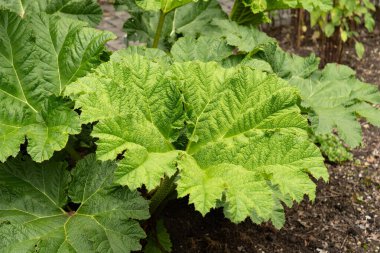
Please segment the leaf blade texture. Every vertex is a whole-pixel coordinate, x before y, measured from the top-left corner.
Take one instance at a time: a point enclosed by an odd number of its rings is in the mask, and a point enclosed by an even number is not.
[[[147,202],[138,194],[127,189],[113,186],[112,181],[115,164],[111,162],[102,163],[96,161],[95,156],[91,155],[80,161],[71,176],[64,163],[45,162],[41,164],[37,164],[27,157],[12,158],[5,163],[0,165],[0,189],[4,197],[0,201],[0,245],[3,252],[27,252],[31,250],[49,252],[59,252],[63,251],[72,252],[126,252],[142,249],[138,241],[146,236],[136,220],[146,219],[149,215]],[[67,212],[61,208],[68,203],[68,198],[81,205],[76,211]]]
[[[372,124],[379,126],[380,111],[373,106],[380,103],[380,94],[378,90],[375,86],[362,82],[355,77],[356,72],[347,66],[336,64],[327,64],[323,70],[318,70],[319,60],[313,55],[306,58],[288,54],[282,51],[276,44],[266,46],[263,50],[257,54],[257,57],[266,61],[271,65],[274,72],[286,79],[300,90],[302,99],[302,105],[309,114],[309,118],[314,132],[318,135],[329,134],[336,130],[341,139],[352,148],[359,146],[362,142],[362,131],[358,120],[358,116],[365,118]]]
[[[0,113],[0,144],[2,148],[0,152],[0,161],[4,161],[10,156],[15,156],[19,150],[19,146],[28,140],[28,151],[35,161],[43,161],[51,157],[54,151],[64,148],[69,134],[79,133],[80,127],[78,116],[70,107],[70,102],[60,97],[65,86],[79,77],[84,75],[101,62],[99,56],[104,49],[104,43],[114,37],[111,33],[98,31],[86,27],[83,23],[59,17],[42,14],[35,15],[30,18],[22,19],[15,14],[7,11],[0,11],[0,32],[2,36],[0,43],[0,102],[2,109]]]
[[[133,189],[144,185],[149,191],[155,189],[164,177],[174,175],[178,169],[177,190],[180,197],[190,196],[190,202],[204,215],[218,203],[224,207],[225,215],[234,222],[240,222],[248,217],[255,216],[265,221],[273,218],[278,227],[282,223],[281,214],[282,206],[280,202],[286,199],[301,201],[306,193],[313,200],[315,193],[315,185],[308,174],[327,180],[328,175],[318,148],[309,140],[306,131],[308,124],[297,105],[299,98],[297,90],[275,76],[244,66],[229,68],[223,68],[215,62],[204,62],[194,61],[170,64],[152,60],[148,57],[134,53],[130,55],[126,54],[100,66],[95,72],[68,86],[65,92],[76,102],[76,108],[81,108],[84,122],[97,122],[93,135],[98,138],[98,158],[104,160],[119,158],[116,174],[116,183],[127,185]],[[185,149],[176,148],[179,140],[185,140]]]
[[[0,7],[4,8],[16,13],[22,17],[40,13],[55,14],[60,16],[67,17],[78,20],[88,22],[92,26],[96,26],[101,21],[102,15],[102,11],[99,5],[96,1],[90,0],[36,0],[32,1],[26,0],[0,0]]]

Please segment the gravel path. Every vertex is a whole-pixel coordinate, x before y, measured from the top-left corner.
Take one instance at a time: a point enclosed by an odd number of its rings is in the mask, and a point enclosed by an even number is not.
[[[123,25],[125,21],[129,18],[129,14],[127,12],[123,11],[115,11],[115,7],[111,4],[103,3],[101,6],[103,10],[103,14],[104,13],[102,22],[99,24],[97,28],[103,30],[107,30],[113,32],[116,36],[117,34],[117,39],[109,42],[107,44],[110,50],[118,50],[126,47],[125,46],[124,40],[125,34],[123,31]]]

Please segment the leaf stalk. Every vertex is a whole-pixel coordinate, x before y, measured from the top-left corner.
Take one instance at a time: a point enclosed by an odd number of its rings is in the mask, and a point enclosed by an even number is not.
[[[159,42],[161,35],[165,20],[166,15],[167,14],[162,11],[160,11],[160,15],[159,20],[156,31],[152,47],[155,48],[157,48],[159,44]]]
[[[176,187],[174,183],[176,178],[179,173],[178,169],[177,172],[171,177],[170,178],[166,177],[162,180],[160,185],[157,189],[150,201],[150,207],[149,207],[151,215],[152,215],[156,212],[158,208],[170,194],[171,193],[175,190],[175,186]]]

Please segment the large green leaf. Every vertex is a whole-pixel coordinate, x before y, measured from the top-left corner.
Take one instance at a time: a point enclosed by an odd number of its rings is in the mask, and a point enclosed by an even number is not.
[[[175,161],[178,153],[171,144],[179,136],[184,117],[180,91],[175,85],[163,75],[165,68],[158,63],[148,61],[138,55],[116,59],[121,61],[115,61],[101,65],[94,74],[88,76],[73,85],[67,87],[66,94],[75,94],[80,95],[75,105],[82,110],[81,119],[83,123],[101,121],[94,127],[93,136],[99,138],[97,153],[98,158],[102,160],[114,159],[125,151],[124,158],[120,161],[116,176],[117,182],[136,189],[144,183],[149,191],[160,184],[160,180],[165,174],[171,177],[176,171]]]
[[[208,1],[199,1],[196,3],[190,3],[166,15],[163,31],[161,33],[161,38],[159,47],[163,49],[170,49],[177,36],[195,36],[202,33],[214,18],[226,18],[226,14],[222,10],[219,4],[216,0],[212,0]],[[143,12],[127,1],[123,5],[129,12],[133,16],[124,23],[124,28],[127,33],[129,41],[137,41],[145,43],[149,46],[151,46],[155,35],[159,18],[159,12]],[[119,2],[119,4],[123,4],[123,2]]]
[[[268,36],[263,32],[260,31],[256,28],[251,26],[249,27],[239,25],[235,22],[224,19],[215,19],[211,22],[212,26],[207,29],[203,34],[205,36],[209,35],[218,38],[225,38],[229,45],[237,47],[241,52],[254,54],[258,51],[264,46],[275,41],[274,39]]]
[[[18,153],[20,144],[25,143],[25,136],[28,140],[28,151],[34,160],[42,161],[51,157],[54,151],[62,149],[66,144],[69,134],[79,133],[80,127],[78,116],[70,108],[68,103],[59,97],[65,86],[79,77],[83,76],[101,62],[99,56],[104,49],[104,43],[114,37],[111,33],[98,31],[90,28],[86,28],[83,23],[55,16],[48,16],[44,14],[35,15],[27,19],[23,19],[15,14],[7,11],[0,11],[0,105],[2,109],[0,113],[0,161],[4,161],[8,156],[14,156]]]
[[[347,66],[332,64],[328,64],[322,72],[316,73],[311,79],[307,80],[294,77],[289,81],[300,88],[303,99],[303,106],[312,109],[311,118],[312,126],[317,134],[326,134],[331,133],[333,129],[337,130],[339,136],[352,148],[360,145],[362,141],[362,132],[361,127],[357,119],[357,115],[364,117],[373,125],[380,126],[380,111],[371,105],[380,104],[380,94],[378,90],[375,86],[361,82],[355,78],[355,72]]]
[[[288,79],[290,83],[300,89],[302,100],[302,106],[307,110],[312,127],[316,135],[331,134],[335,129],[342,140],[352,148],[359,146],[362,141],[362,132],[361,127],[357,119],[358,115],[365,118],[371,123],[377,126],[380,126],[380,110],[376,109],[373,105],[380,104],[380,94],[378,90],[375,86],[361,82],[355,77],[356,73],[350,68],[343,65],[331,64],[327,64],[323,70],[318,70],[319,60],[314,55],[304,58],[299,56],[286,53],[275,44],[268,44],[259,52],[254,56],[268,62],[276,74],[283,78]]]
[[[189,137],[190,141],[187,146],[187,154],[180,159],[181,178],[178,182],[178,191],[180,196],[190,195],[190,200],[203,215],[211,208],[215,207],[217,200],[225,196],[225,215],[235,222],[242,221],[254,212],[264,219],[270,218],[276,201],[268,182],[278,185],[283,195],[298,201],[302,200],[305,193],[313,199],[315,187],[314,183],[308,179],[307,171],[318,177],[327,175],[318,149],[308,141],[305,131],[307,124],[296,105],[298,98],[294,89],[288,86],[278,78],[244,67],[229,71],[222,76],[223,70],[215,65],[190,63],[176,66],[173,70],[173,78],[178,78],[185,102],[189,108]]]
[[[68,17],[87,22],[93,26],[97,25],[101,21],[102,15],[102,11],[97,1],[93,0],[0,0],[0,9],[3,8],[7,9],[20,15],[21,17],[28,16],[38,13],[45,12],[49,14],[56,14],[62,16]]]
[[[102,160],[120,158],[116,176],[116,182],[134,189],[144,184],[148,190],[152,190],[159,185],[162,177],[174,175],[179,170],[179,178],[177,182],[179,196],[190,195],[190,201],[203,215],[216,206],[219,200],[224,207],[226,216],[235,222],[239,222],[250,216],[264,220],[275,219],[276,225],[280,224],[278,210],[283,210],[279,200],[289,199],[299,201],[307,194],[314,199],[315,185],[309,177],[309,173],[315,177],[327,179],[328,175],[318,148],[309,141],[306,130],[308,126],[306,119],[301,115],[297,103],[299,99],[296,89],[288,85],[281,79],[247,67],[224,69],[214,62],[205,63],[195,62],[176,63],[171,66],[154,62],[140,55],[130,55],[124,54],[124,58],[120,57],[102,65],[93,73],[68,86],[65,92],[76,101],[76,108],[81,109],[82,122],[97,122],[92,136],[99,138],[97,157]],[[185,142],[186,150],[175,150],[180,141]]]
[[[37,164],[27,157],[20,157],[8,160],[5,164],[0,164],[0,191],[1,195],[0,204],[0,242],[1,252],[75,252],[79,253],[106,252],[128,252],[141,249],[139,240],[146,236],[136,220],[146,219],[149,217],[148,204],[136,191],[132,192],[125,188],[112,186],[113,176],[116,165],[111,162],[97,162],[93,154],[78,162],[71,174],[64,168],[67,166],[63,163],[45,162],[41,164]],[[78,209],[74,211],[63,209],[69,200],[80,205]]]

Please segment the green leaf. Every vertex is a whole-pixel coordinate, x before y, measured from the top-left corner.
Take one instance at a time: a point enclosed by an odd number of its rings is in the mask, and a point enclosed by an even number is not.
[[[198,37],[198,35],[203,33],[209,27],[212,20],[216,18],[223,19],[227,19],[227,15],[222,9],[218,1],[212,0],[207,1],[199,1],[195,3],[192,3],[182,7],[176,11],[173,26],[173,30],[179,37],[183,36],[187,36]],[[170,35],[173,37],[173,34]]]
[[[364,45],[360,42],[356,41],[358,42],[355,42],[355,51],[357,55],[360,58],[358,59],[362,59],[363,56],[365,51]]]
[[[274,219],[276,224],[280,224],[279,215],[273,210],[283,210],[279,201],[288,198],[301,202],[305,193],[313,200],[315,192],[315,185],[308,174],[326,179],[328,175],[318,148],[310,142],[307,133],[308,124],[297,106],[299,98],[296,89],[274,75],[269,75],[263,72],[242,66],[224,69],[215,62],[204,63],[195,61],[162,65],[138,54],[131,54],[103,64],[93,73],[68,86],[65,93],[75,100],[76,108],[80,108],[83,122],[97,122],[92,135],[99,139],[97,156],[102,160],[120,158],[115,176],[116,182],[134,189],[144,184],[149,191],[157,187],[165,176],[172,176],[179,170],[179,175],[176,183],[179,196],[183,197],[189,195],[190,202],[203,214],[216,207],[217,200],[221,203],[228,218],[235,222],[239,222],[255,214],[263,220]],[[184,140],[185,150],[175,148],[179,141]],[[280,193],[275,193],[273,186],[278,188]]]
[[[370,32],[372,32],[374,29],[375,24],[375,20],[374,19],[370,13],[366,13],[364,16],[364,18],[365,22],[364,22],[366,29]]]
[[[124,30],[127,34],[127,46],[131,42],[145,43],[147,47],[152,47],[153,42],[160,16],[158,12],[144,12],[138,11],[134,12],[129,9],[128,10],[131,16],[124,24],[123,27]],[[174,13],[169,13],[165,18],[165,20],[161,34],[159,48],[163,49],[167,49],[169,47],[167,42],[170,36],[172,29],[172,25],[173,21]]]
[[[126,184],[133,189],[145,184],[148,190],[154,189],[159,183],[164,174],[171,176],[176,172],[175,161],[178,154],[174,149],[171,143],[178,138],[183,122],[183,109],[181,101],[182,97],[178,88],[163,75],[164,67],[156,63],[145,60],[139,55],[130,55],[121,60],[100,66],[95,73],[82,79],[77,83],[68,87],[66,94],[79,94],[75,107],[82,109],[81,119],[83,123],[101,121],[94,127],[93,136],[99,138],[97,153],[99,159],[103,160],[114,159],[125,151],[125,158],[120,161],[120,165],[116,173],[116,179],[119,183]]]
[[[327,37],[331,37],[335,31],[335,26],[331,23],[327,23],[324,28],[323,30]]]
[[[172,44],[178,36],[190,36],[194,37],[203,32],[204,29],[209,25],[213,18],[226,18],[226,15],[221,8],[218,2],[214,0],[208,1],[199,1],[195,3],[190,3],[166,15],[165,21],[161,37],[159,48],[164,49],[170,49]],[[159,18],[159,13],[155,12],[142,12],[131,6],[124,5],[131,15],[124,25],[124,28],[128,35],[128,41],[138,41],[142,43],[146,43],[149,48],[152,45]]]
[[[92,26],[96,26],[101,21],[102,17],[102,11],[97,1],[93,0],[35,0],[31,1],[27,0],[0,0],[0,8],[4,8],[16,13],[22,17],[25,15],[30,16],[37,13],[45,12],[49,14],[57,14],[57,15],[71,18],[87,22]]]
[[[157,221],[157,222],[155,230],[151,231],[151,232],[148,236],[147,240],[147,244],[144,248],[144,253],[162,253],[171,252],[172,248],[172,244],[170,239],[170,235],[165,227],[164,221],[161,219]]]
[[[161,9],[161,1],[159,0],[136,0],[136,4],[141,8],[148,11],[157,11]]]
[[[37,0],[33,1],[21,0],[0,0],[0,5],[1,9],[7,9],[11,11],[16,13],[22,17],[24,17],[25,14],[36,13],[42,12],[46,7],[48,3],[48,0]]]
[[[311,122],[316,134],[329,134],[336,128],[339,136],[352,148],[359,146],[362,141],[362,133],[360,125],[357,121],[357,114],[367,118],[377,126],[379,122],[376,118],[380,111],[370,105],[380,103],[380,94],[375,86],[361,82],[355,78],[355,72],[347,66],[332,64],[328,64],[323,71],[322,71],[313,78],[309,80],[295,77],[291,79],[291,83],[299,87],[303,101],[303,106],[313,109]]]
[[[280,187],[282,194],[286,195],[290,194],[294,200],[300,201],[306,192],[313,199],[314,184],[308,178],[303,169],[308,169],[319,176],[327,177],[318,149],[306,140],[305,129],[308,125],[301,116],[296,106],[297,100],[295,90],[289,87],[273,76],[268,76],[258,71],[253,71],[248,68],[237,69],[219,85],[211,78],[213,72],[216,80],[221,78],[222,69],[217,68],[213,70],[205,65],[198,66],[193,63],[188,63],[175,69],[173,75],[183,82],[181,87],[187,105],[192,105],[190,117],[190,121],[194,122],[187,147],[187,154],[178,162],[181,172],[177,190],[180,196],[190,195],[190,202],[203,214],[207,213],[210,208],[215,208],[217,200],[225,196],[225,215],[236,223],[242,221],[254,211],[266,220],[270,218],[275,204],[275,199],[270,197],[273,193],[265,179],[265,175],[271,175],[269,180]],[[204,75],[207,79],[199,79]]]
[[[95,156],[91,155],[78,162],[71,175],[65,168],[67,166],[63,163],[45,162],[41,164],[37,164],[27,157],[19,157],[15,159],[11,159],[4,164],[0,164],[0,190],[2,198],[0,200],[0,246],[3,252],[29,252],[33,251],[56,252],[76,252],[80,253],[91,252],[129,252],[142,249],[138,241],[146,236],[136,220],[146,219],[149,217],[148,204],[137,192],[132,192],[125,188],[112,186],[113,173],[116,166],[113,162],[96,162]],[[68,198],[81,206],[75,211],[66,212],[63,208],[68,202]]]
[[[217,38],[225,38],[229,45],[237,47],[240,51],[253,54],[260,50],[264,45],[265,45],[275,41],[264,33],[260,31],[256,28],[251,26],[252,27],[239,26],[236,22],[232,22],[228,20],[213,19],[212,24],[216,27],[215,29],[211,28],[209,32],[212,34],[208,36],[213,36]],[[206,33],[203,34],[206,35]]]
[[[345,65],[327,64],[323,71],[318,70],[319,61],[314,55],[304,58],[286,53],[275,44],[269,44],[254,56],[260,59],[267,61],[271,66],[274,72],[281,77],[289,80],[290,84],[298,87],[301,92],[302,101],[302,105],[309,114],[309,120],[311,121],[313,130],[316,135],[331,134],[334,129],[337,130],[339,137],[352,148],[359,146],[362,141],[362,133],[360,125],[357,121],[357,115],[367,117],[369,121],[376,125],[378,124],[376,117],[379,110],[372,107],[373,104],[380,104],[380,93],[376,87],[362,82],[355,78],[355,71]],[[361,108],[368,108],[367,114]]]
[[[308,57],[301,57],[297,55],[291,54],[285,52],[275,43],[270,43],[263,46],[261,51],[254,55],[254,58],[260,59],[264,60],[270,64],[272,69],[279,77],[288,79],[294,76],[305,78],[310,77],[318,68],[319,63],[319,59],[313,54]]]
[[[133,54],[137,54],[145,57],[153,62],[157,62],[161,65],[170,65],[173,59],[166,53],[164,51],[154,48],[148,48],[144,46],[130,46],[125,49],[122,49],[115,52],[111,55],[111,60],[118,61],[123,61],[124,58],[129,55]]]
[[[75,19],[89,23],[90,25],[94,27],[100,23],[102,19],[103,13],[101,8],[97,1],[95,0],[51,0],[45,11],[49,14],[56,14],[60,16]]]
[[[13,13],[6,11],[0,11],[0,105],[3,109],[0,114],[0,161],[4,161],[10,156],[14,156],[18,153],[20,144],[25,143],[25,136],[28,140],[28,151],[34,160],[39,161],[47,160],[52,156],[53,152],[64,148],[69,134],[74,134],[80,132],[80,126],[77,114],[70,109],[70,104],[59,97],[66,85],[84,75],[101,62],[99,56],[104,49],[104,43],[114,37],[111,33],[98,31],[85,27],[83,23],[54,16],[49,16],[42,14],[23,19]]]
[[[204,36],[199,37],[198,39],[189,36],[185,36],[187,37],[180,38],[172,47],[171,51],[174,61],[178,62],[182,62],[198,60],[203,62],[214,61],[219,62],[233,54],[232,48],[227,45],[225,41],[221,39],[217,40]]]
[[[342,141],[339,137],[333,134],[326,134],[322,135],[316,135],[315,138],[315,142],[320,144],[320,148],[323,153],[327,156],[329,160],[333,162],[340,163],[350,160],[353,160],[353,156],[349,149]]]

